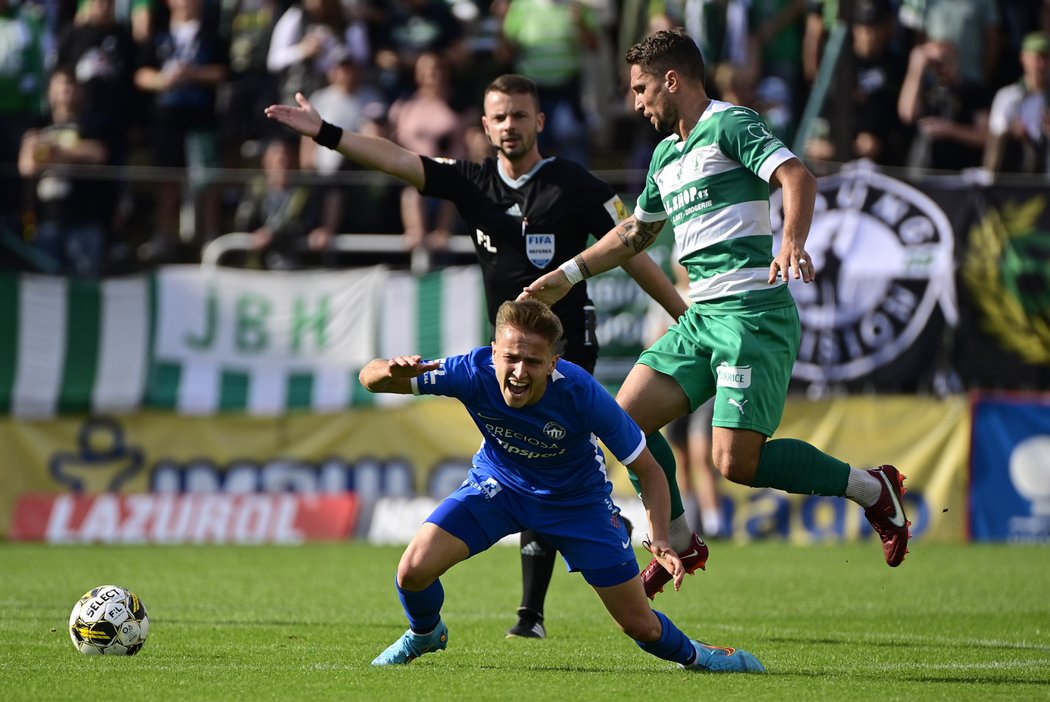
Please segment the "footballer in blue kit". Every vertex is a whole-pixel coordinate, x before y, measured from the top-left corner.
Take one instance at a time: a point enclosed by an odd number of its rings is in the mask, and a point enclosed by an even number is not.
[[[757,658],[742,649],[713,646],[688,637],[665,615],[650,608],[629,537],[613,499],[599,440],[640,478],[651,536],[647,546],[678,588],[687,571],[669,541],[670,492],[663,471],[647,448],[642,432],[597,381],[579,367],[559,359],[557,351],[563,330],[558,317],[543,303],[528,300],[500,305],[492,348],[479,348],[465,355],[425,362],[418,354],[371,361],[360,373],[361,383],[371,392],[431,394],[455,397],[463,403],[485,438],[466,481],[433,511],[409,544],[398,566],[396,585],[410,628],[371,663],[376,666],[403,665],[424,654],[447,648],[449,631],[440,614],[445,594],[439,577],[457,563],[485,550],[504,536],[531,527],[557,547],[572,570],[581,572],[622,630],[645,651],[689,670],[719,672],[765,672]]]
[[[449,498],[465,505],[482,530],[467,529],[472,524],[447,523],[437,516],[430,519],[466,542],[472,554],[484,550],[503,537],[530,527],[546,535],[562,554],[572,570],[608,569],[613,572],[591,584],[616,584],[639,573],[627,530],[611,497],[612,485],[607,478],[604,454],[597,442],[599,438],[622,463],[631,464],[645,448],[645,436],[609,393],[584,370],[567,361],[558,360],[542,397],[535,404],[513,409],[505,403],[493,360],[493,348],[478,348],[466,355],[440,360],[440,367],[411,380],[414,393],[450,396],[461,400],[486,439],[474,458],[468,481]]]

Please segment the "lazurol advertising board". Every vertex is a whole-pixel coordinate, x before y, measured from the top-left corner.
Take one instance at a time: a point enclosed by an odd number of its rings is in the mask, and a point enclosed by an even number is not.
[[[794,381],[805,385],[861,387],[869,383],[885,390],[908,391],[930,383],[939,370],[931,360],[938,358],[944,324],[954,326],[958,319],[953,267],[955,237],[950,219],[938,203],[914,187],[861,164],[853,164],[837,174],[820,178],[813,222],[806,245],[818,273],[815,281],[807,284],[792,280],[790,286],[799,308],[802,327],[800,351],[793,372]],[[776,239],[774,250],[779,250],[783,219],[781,190],[771,197],[771,217]]]
[[[970,535],[973,540],[1050,543],[1050,395],[1018,395],[982,395],[975,398],[973,408],[971,465],[971,514]]]
[[[290,493],[126,494],[107,493],[88,495],[46,493],[21,495],[18,500],[9,537],[16,541],[46,541],[50,543],[229,543],[249,544],[264,543],[295,544],[316,540],[343,540],[351,535],[358,509],[357,495],[347,492],[335,495]]]
[[[458,401],[449,398],[400,396],[407,401],[397,406],[359,408],[343,413],[297,413],[279,418],[238,415],[196,416],[150,411],[115,417],[82,416],[30,422],[0,418],[0,538],[58,543],[293,543],[364,536],[380,544],[407,541],[429,511],[465,480],[482,435]],[[969,444],[969,401],[964,395],[940,399],[925,397],[836,397],[813,401],[790,399],[777,436],[802,438],[859,468],[891,462],[908,475],[906,506],[916,543],[961,540],[965,537],[966,473]],[[803,544],[859,539],[876,540],[858,506],[842,498],[757,489],[721,482],[721,509],[735,540],[784,539]],[[607,470],[621,508],[636,499],[624,468],[607,453]]]

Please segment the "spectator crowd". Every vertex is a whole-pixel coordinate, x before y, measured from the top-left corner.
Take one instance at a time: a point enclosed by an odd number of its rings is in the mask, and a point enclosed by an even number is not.
[[[252,233],[246,264],[273,269],[332,264],[331,243],[337,233],[403,234],[405,247],[440,250],[464,228],[455,210],[390,180],[365,176],[355,164],[266,120],[262,109],[302,92],[333,124],[389,138],[422,155],[480,159],[491,155],[477,111],[485,85],[502,72],[525,73],[538,83],[547,120],[541,150],[595,168],[642,168],[658,135],[631,111],[622,59],[626,49],[655,29],[683,25],[703,50],[711,96],[755,108],[771,130],[811,162],[841,162],[865,157],[881,165],[952,171],[979,166],[995,172],[1047,174],[1050,149],[1050,0],[0,0],[0,266],[92,277],[168,262],[200,260],[201,248],[226,231]],[[828,96],[810,124],[800,121],[813,94]]]

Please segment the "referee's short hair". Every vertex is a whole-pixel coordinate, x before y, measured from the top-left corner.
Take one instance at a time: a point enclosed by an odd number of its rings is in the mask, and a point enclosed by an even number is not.
[[[484,94],[486,95],[492,92],[497,92],[509,95],[518,94],[527,94],[532,96],[538,107],[539,103],[539,92],[536,84],[532,79],[520,74],[503,74],[494,79],[487,87]]]

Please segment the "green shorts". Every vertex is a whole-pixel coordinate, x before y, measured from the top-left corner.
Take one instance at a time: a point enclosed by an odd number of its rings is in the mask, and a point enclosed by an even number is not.
[[[792,306],[720,315],[701,315],[694,306],[654,344],[640,355],[638,362],[675,379],[688,396],[692,411],[715,395],[712,426],[749,429],[771,437],[781,421],[789,383],[800,344],[800,325],[797,307]]]

